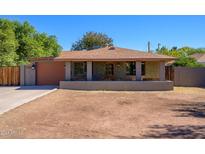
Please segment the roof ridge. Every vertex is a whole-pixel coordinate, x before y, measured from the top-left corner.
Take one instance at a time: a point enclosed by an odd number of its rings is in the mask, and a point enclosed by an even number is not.
[[[73,51],[71,50],[60,51],[63,52],[69,52],[69,51],[73,52],[76,51],[74,52],[79,51],[89,51],[100,50],[108,48],[111,48],[108,46],[100,48],[89,50],[74,50]],[[140,50],[132,49],[125,48],[116,46],[111,46],[114,47],[116,49],[120,49],[134,51],[143,52],[148,53],[148,52]]]

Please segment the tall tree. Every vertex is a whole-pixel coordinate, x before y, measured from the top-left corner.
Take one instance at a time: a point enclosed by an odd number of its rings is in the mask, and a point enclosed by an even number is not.
[[[19,56],[19,63],[22,63],[26,61],[30,58],[34,56],[33,51],[34,53],[33,48],[34,50],[37,44],[34,40],[34,35],[36,32],[34,27],[33,27],[27,22],[22,23],[22,24],[16,21],[14,23],[15,25],[14,30],[16,37],[17,40],[19,44],[19,46],[16,51],[16,52]]]
[[[22,24],[16,21],[15,24],[15,29],[14,27],[16,37],[19,44],[19,46],[16,52],[19,56],[19,63],[24,63],[28,61],[28,59],[36,57],[56,56],[58,55],[61,50],[61,46],[59,45],[55,36],[50,36],[45,33],[41,33],[37,32],[33,26],[32,26],[27,22],[22,23]]]
[[[43,49],[40,49],[40,57],[41,55],[48,56],[56,56],[58,55],[60,50],[61,50],[61,46],[57,43],[57,39],[56,36],[52,35],[50,35],[50,36],[45,33],[39,33],[41,34],[36,34],[34,38],[35,38],[38,43],[41,47]]]
[[[18,43],[15,37],[15,34],[13,30],[13,23],[7,20],[3,19],[1,20],[0,21],[0,66],[12,66],[17,64],[18,55],[16,54],[16,50],[18,46]]]
[[[42,57],[53,56],[57,56],[60,52],[62,48],[61,47],[58,43],[56,37],[45,33],[40,33],[31,25],[27,22],[21,23],[17,21],[10,21],[6,19],[0,19],[0,66],[10,66],[15,65],[24,64],[28,62],[30,58]]]
[[[112,38],[108,37],[106,34],[94,32],[87,32],[87,33],[83,35],[83,37],[79,40],[72,44],[71,50],[90,50],[94,49],[108,46],[112,46],[113,45],[113,41]]]

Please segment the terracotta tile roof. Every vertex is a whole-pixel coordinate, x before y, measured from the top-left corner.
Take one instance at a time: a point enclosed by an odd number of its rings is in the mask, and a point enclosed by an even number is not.
[[[106,60],[119,61],[121,60],[126,61],[138,60],[142,60],[146,61],[153,60],[160,61],[158,60],[168,61],[176,59],[175,57],[168,56],[145,52],[134,50],[124,48],[114,47],[104,47],[106,48],[102,48],[86,51],[65,51],[61,52],[59,56],[52,59],[55,61],[65,61],[63,60],[78,61],[86,60],[95,61],[102,61]]]
[[[196,62],[205,62],[205,53],[197,53],[190,56],[194,58],[198,61]]]

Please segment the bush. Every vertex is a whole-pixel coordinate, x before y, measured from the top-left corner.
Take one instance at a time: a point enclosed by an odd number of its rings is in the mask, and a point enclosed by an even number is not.
[[[183,47],[178,49],[177,47],[173,47],[172,49],[169,49],[164,46],[162,48],[158,49],[157,48],[157,53],[160,54],[176,57],[178,58],[173,65],[175,66],[190,67],[205,67],[205,65],[201,64],[196,61],[196,59],[190,57],[190,55],[191,55],[195,53],[205,53],[205,49],[204,48],[200,48],[196,49],[188,47]]]
[[[192,67],[205,67],[204,65],[197,62],[196,59],[190,57],[184,56],[182,56],[178,58],[173,65],[176,66],[190,67],[194,68]]]

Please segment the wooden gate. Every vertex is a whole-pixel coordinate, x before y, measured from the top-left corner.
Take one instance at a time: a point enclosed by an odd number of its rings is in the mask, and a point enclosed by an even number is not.
[[[13,66],[11,67],[0,67],[0,86],[16,86],[20,84],[20,68],[17,66]]]
[[[174,81],[174,67],[172,66],[165,66],[165,79],[168,80]]]

